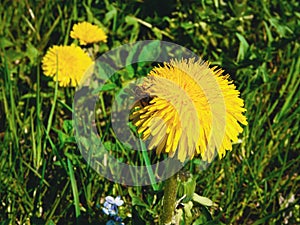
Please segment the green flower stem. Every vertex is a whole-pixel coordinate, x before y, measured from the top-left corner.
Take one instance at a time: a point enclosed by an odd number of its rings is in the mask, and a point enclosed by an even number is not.
[[[164,191],[163,208],[161,216],[161,225],[166,225],[171,224],[174,210],[175,210],[176,198],[178,181],[177,183],[177,173],[176,173],[167,180],[166,180],[165,184]]]
[[[157,184],[156,185],[155,174],[154,176],[150,161],[147,151],[146,147],[143,141],[140,138],[140,143],[142,150],[142,155],[144,159],[146,166],[147,171],[149,176],[152,187],[155,191],[159,190],[159,188]]]

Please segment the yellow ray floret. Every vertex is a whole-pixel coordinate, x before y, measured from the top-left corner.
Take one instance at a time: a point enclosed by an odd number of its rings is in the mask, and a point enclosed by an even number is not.
[[[148,105],[135,111],[131,116],[133,122],[138,128],[138,132],[142,134],[143,139],[152,138],[148,149],[156,149],[157,154],[163,153],[168,153],[169,157],[176,157],[182,162],[197,155],[201,155],[202,159],[210,162],[218,152],[220,159],[225,155],[225,151],[232,149],[231,141],[237,141],[238,134],[243,130],[240,124],[247,124],[246,117],[242,114],[245,112],[243,100],[239,98],[239,92],[228,78],[228,75],[222,75],[223,71],[215,67],[210,69],[208,63],[187,59],[189,60],[174,60],[159,67],[155,67],[144,81],[142,85],[145,92],[153,98]]]
[[[107,36],[102,29],[97,26],[87,22],[80,22],[82,23],[75,24],[70,34],[71,38],[75,39],[79,39],[81,45],[85,45],[93,43],[102,42],[107,42]]]
[[[50,76],[54,78],[54,80],[58,80],[60,86],[77,86],[87,70],[93,63],[91,58],[79,47],[71,45],[72,46],[57,46],[55,45],[48,50],[42,61],[42,68],[46,76]]]

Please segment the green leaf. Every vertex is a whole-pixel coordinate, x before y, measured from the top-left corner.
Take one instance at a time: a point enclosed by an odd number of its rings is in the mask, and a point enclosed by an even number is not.
[[[280,36],[283,37],[287,36],[287,33],[292,34],[293,34],[293,32],[289,27],[285,25],[285,26],[281,24],[279,20],[275,18],[270,18],[269,20],[270,24],[274,27]]]
[[[138,205],[139,206],[143,206],[147,208],[149,207],[147,204],[142,201],[140,197],[136,196],[132,196],[131,198],[132,200],[132,204],[133,206]]]
[[[183,202],[187,202],[191,200],[193,197],[195,191],[196,185],[196,181],[195,177],[191,176],[192,177],[189,177],[187,181],[183,182],[180,182],[178,188],[178,195],[181,197],[185,195],[187,196],[183,199]]]
[[[109,141],[104,142],[103,144],[106,150],[107,149],[108,150],[112,150],[116,149],[116,145],[113,143]]]
[[[1,37],[0,42],[0,47],[4,49],[5,48],[10,47],[15,45],[9,40],[7,38]]]
[[[30,42],[26,44],[26,55],[29,59],[32,64],[35,65],[36,65],[37,60],[39,53],[39,52],[35,46],[33,46]]]
[[[160,53],[160,41],[158,40],[154,40],[156,41],[151,41],[151,42],[143,46],[142,45],[142,49],[138,57],[138,61],[140,62],[147,61],[155,61],[159,55]]]
[[[117,86],[117,85],[113,83],[108,83],[110,84],[106,84],[102,86],[101,91],[107,91],[114,90]]]
[[[71,182],[71,184],[74,200],[75,214],[77,219],[81,215],[80,210],[79,194],[78,191],[77,184],[73,168],[73,166],[70,160],[68,159],[67,159],[69,174]]]
[[[128,15],[125,17],[125,22],[130,25],[138,25],[138,22],[136,18],[132,16]]]
[[[47,220],[46,225],[55,225],[55,223],[51,220],[49,221],[48,222]]]
[[[213,201],[208,198],[201,196],[195,193],[194,193],[193,197],[193,201],[197,202],[202,205],[207,206],[213,206]]]
[[[239,61],[241,61],[245,59],[245,56],[248,50],[249,46],[248,42],[246,40],[243,35],[242,35],[238,33],[236,33],[236,35],[238,38],[240,42],[240,43],[237,59]]]
[[[6,56],[9,61],[12,62],[19,60],[20,60],[24,57],[24,53],[17,51],[13,49],[10,49],[6,51]]]
[[[63,123],[63,128],[66,133],[70,133],[73,129],[73,124],[72,120],[65,120]]]
[[[115,7],[112,5],[110,5],[110,11],[108,11],[105,15],[104,19],[104,23],[106,24],[111,20],[117,15],[117,11]]]

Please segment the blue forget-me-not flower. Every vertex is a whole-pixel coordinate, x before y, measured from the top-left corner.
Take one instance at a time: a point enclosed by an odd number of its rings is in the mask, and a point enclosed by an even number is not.
[[[119,223],[123,220],[118,216],[118,207],[122,205],[123,205],[124,201],[123,200],[122,201],[120,196],[118,196],[115,198],[111,196],[107,196],[105,199],[104,207],[102,209],[103,212],[107,215],[114,217],[115,220],[115,222],[113,221],[112,220],[108,221],[107,225],[113,224],[117,224],[115,223],[116,221],[118,225],[119,224],[125,224],[123,223]]]

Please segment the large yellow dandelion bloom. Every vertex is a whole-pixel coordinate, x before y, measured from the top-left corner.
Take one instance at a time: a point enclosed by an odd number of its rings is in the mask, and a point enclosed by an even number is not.
[[[55,81],[58,80],[60,86],[77,86],[84,75],[86,71],[92,64],[92,60],[80,47],[72,45],[70,46],[57,46],[55,45],[48,50],[42,61],[42,66],[45,75],[53,77]]]
[[[71,38],[75,39],[79,39],[81,45],[85,45],[93,43],[101,42],[107,42],[107,37],[103,30],[97,26],[87,22],[80,22],[82,23],[75,24],[73,27],[73,29],[70,34]]]
[[[156,153],[160,154],[161,152],[168,153],[169,157],[176,157],[182,162],[188,159],[192,159],[196,155],[201,155],[202,159],[209,162],[213,159],[217,152],[221,159],[225,154],[226,150],[231,150],[232,146],[231,141],[237,142],[239,133],[243,130],[239,123],[247,125],[246,117],[242,114],[245,110],[243,100],[239,98],[239,91],[235,89],[234,83],[228,80],[229,75],[223,75],[223,70],[214,67],[210,68],[208,63],[197,61],[193,59],[187,60],[174,60],[169,63],[165,63],[163,67],[155,67],[141,84],[141,89],[153,99],[145,107],[140,104],[131,115],[131,119],[134,125],[138,127],[138,132],[142,134],[142,138],[151,140],[147,149],[156,149]]]

